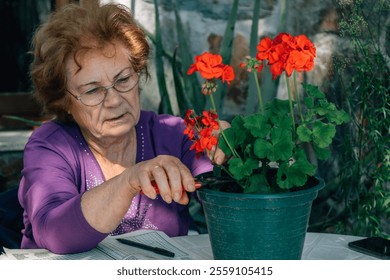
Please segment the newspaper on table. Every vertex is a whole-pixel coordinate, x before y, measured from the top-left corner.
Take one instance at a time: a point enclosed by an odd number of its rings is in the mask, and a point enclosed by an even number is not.
[[[55,254],[45,249],[12,249],[4,248],[6,258],[1,259],[18,260],[134,260],[157,259],[177,259],[181,260],[200,259],[201,257],[182,246],[164,233],[160,231],[145,230],[137,231],[116,236],[109,236],[100,243],[93,249],[82,253],[61,255]],[[173,258],[154,253],[146,250],[123,244],[116,240],[118,238],[123,238],[155,247],[158,247],[176,253]]]

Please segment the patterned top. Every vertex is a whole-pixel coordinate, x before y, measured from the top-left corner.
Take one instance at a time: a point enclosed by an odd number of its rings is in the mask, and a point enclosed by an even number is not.
[[[24,210],[24,224],[22,248],[45,248],[58,253],[74,253],[91,249],[107,236],[93,229],[86,221],[81,211],[81,197],[84,192],[102,183],[105,179],[98,163],[82,135],[79,128],[75,123],[65,124],[54,121],[46,122],[32,134],[25,148],[23,176],[19,187],[19,200]],[[152,112],[141,111],[140,120],[136,126],[137,138],[137,149],[136,162],[152,159],[158,155],[166,154],[178,157],[191,171],[194,176],[212,170],[212,165],[206,156],[196,159],[195,152],[189,150],[191,143],[183,133],[184,125],[182,118],[166,115],[158,115]],[[163,231],[170,236],[187,235],[189,226],[189,216],[188,207],[174,202],[170,204],[165,203],[159,195],[154,201],[143,195],[138,195],[133,200],[131,206],[119,225],[111,234],[116,235],[140,229],[150,229]]]

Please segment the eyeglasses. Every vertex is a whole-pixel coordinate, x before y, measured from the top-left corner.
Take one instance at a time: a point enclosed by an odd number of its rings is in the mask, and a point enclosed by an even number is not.
[[[68,92],[75,98],[83,104],[87,106],[96,106],[100,104],[105,100],[108,90],[112,88],[116,90],[117,92],[122,93],[127,93],[131,91],[135,88],[138,83],[139,79],[139,73],[131,72],[130,68],[126,68],[120,75],[120,76],[116,78],[112,85],[108,86],[99,86],[91,88],[84,92],[79,95],[75,95],[67,89],[66,91]]]

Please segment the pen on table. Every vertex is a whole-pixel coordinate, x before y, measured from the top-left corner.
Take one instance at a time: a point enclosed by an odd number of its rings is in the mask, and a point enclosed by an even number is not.
[[[132,241],[131,240],[118,238],[116,240],[124,244],[142,249],[156,253],[162,255],[170,257],[174,257],[175,255],[176,254],[172,252],[164,249],[163,248],[155,247]]]

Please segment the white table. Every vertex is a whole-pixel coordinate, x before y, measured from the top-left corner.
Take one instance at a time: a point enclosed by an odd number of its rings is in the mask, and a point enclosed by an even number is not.
[[[364,238],[362,237],[334,234],[317,233],[307,233],[302,258],[304,260],[378,260],[375,258],[352,250],[348,248],[348,242]],[[190,252],[190,255],[187,255],[185,259],[206,260],[212,260],[213,257],[208,234],[203,234],[201,235],[191,235],[179,237],[175,237],[171,239],[165,235],[166,240],[167,242],[174,241],[176,247],[184,250]],[[90,258],[94,255],[93,250],[81,254],[79,255],[70,255],[66,257],[69,259],[97,259],[95,258]],[[147,252],[142,250],[138,253],[134,252],[134,248],[132,248],[132,254],[136,254],[138,259],[150,259],[150,254],[144,254]],[[22,250],[15,250],[24,255],[27,253]],[[4,255],[0,255],[0,260],[7,259]],[[129,249],[128,245],[123,245],[125,250]],[[25,250],[34,255],[33,250]],[[43,257],[42,252],[38,253]],[[155,259],[156,255],[152,258]],[[119,250],[117,248],[113,250]]]
[[[378,260],[376,258],[357,252],[348,248],[348,242],[365,238],[363,237],[345,235],[321,233],[312,233],[308,232],[306,236],[302,258],[304,260]],[[192,235],[172,238],[181,245],[206,259],[213,259],[212,252],[208,235],[204,234],[200,235]]]

